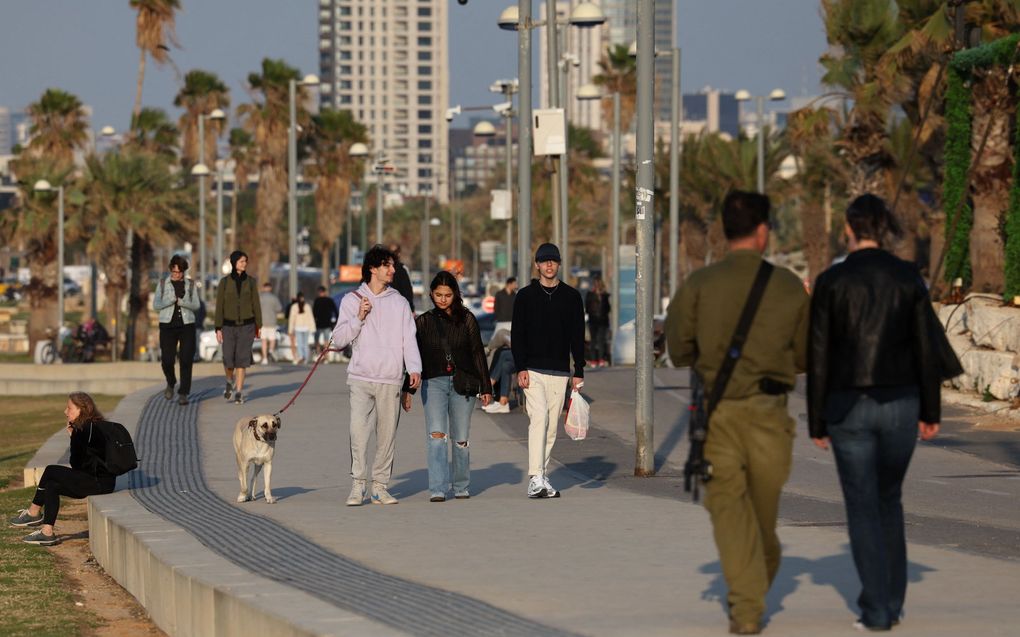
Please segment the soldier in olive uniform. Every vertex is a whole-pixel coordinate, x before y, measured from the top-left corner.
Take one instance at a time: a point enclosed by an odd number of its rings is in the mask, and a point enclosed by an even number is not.
[[[778,267],[771,274],[742,351],[722,397],[710,420],[704,456],[713,466],[713,479],[707,483],[706,507],[710,514],[723,572],[727,585],[731,634],[759,634],[767,592],[780,566],[781,548],[775,531],[780,493],[790,471],[795,424],[787,410],[787,392],[794,385],[797,372],[805,371],[810,299],[797,275]],[[693,366],[704,382],[706,396],[710,394],[769,241],[769,199],[763,195],[736,191],[729,194],[723,204],[722,221],[730,249],[725,259],[692,273],[670,304],[665,326],[670,357],[676,366]]]

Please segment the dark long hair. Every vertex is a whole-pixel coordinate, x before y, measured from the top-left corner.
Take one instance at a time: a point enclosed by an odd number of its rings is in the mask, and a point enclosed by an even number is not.
[[[878,196],[868,193],[858,197],[851,203],[846,212],[846,221],[858,241],[868,239],[876,241],[879,245],[883,245],[888,237],[897,238],[902,237],[902,230],[898,222],[888,208],[884,200]]]
[[[430,290],[434,292],[438,286],[447,286],[453,291],[454,297],[451,307],[451,316],[455,323],[460,324],[464,324],[468,310],[464,305],[463,300],[459,286],[455,276],[449,272],[444,270],[437,273],[430,285]]]
[[[80,412],[78,418],[71,422],[72,427],[78,430],[82,429],[87,423],[103,420],[104,417],[98,408],[90,395],[84,392],[72,392],[69,396],[70,401],[79,408]]]
[[[302,292],[298,292],[296,299],[297,305],[298,303],[299,313],[304,313],[305,302],[305,298]]]

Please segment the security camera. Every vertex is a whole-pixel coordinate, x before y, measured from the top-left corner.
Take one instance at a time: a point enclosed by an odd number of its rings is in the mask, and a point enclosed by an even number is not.
[[[457,0],[460,5],[466,5],[468,2],[468,0]]]
[[[507,101],[509,102],[505,102],[493,105],[492,108],[496,113],[503,115],[507,113],[512,107],[512,102]]]
[[[462,107],[459,105],[449,108],[445,112],[445,117],[446,121],[451,122],[454,118],[454,117],[462,112]]]

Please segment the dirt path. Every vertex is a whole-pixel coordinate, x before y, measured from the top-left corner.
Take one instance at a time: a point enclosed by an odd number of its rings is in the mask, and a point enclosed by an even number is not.
[[[64,499],[56,529],[62,541],[51,549],[58,557],[58,564],[76,601],[76,605],[97,615],[102,623],[98,626],[85,628],[82,634],[91,637],[154,637],[166,635],[149,618],[144,608],[99,566],[91,553],[88,538],[87,508],[84,501],[75,501]]]

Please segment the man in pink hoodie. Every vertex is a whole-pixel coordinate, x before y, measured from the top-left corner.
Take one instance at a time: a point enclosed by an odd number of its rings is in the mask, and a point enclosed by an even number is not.
[[[372,502],[376,504],[396,504],[398,500],[386,491],[393,467],[395,435],[400,412],[400,394],[406,369],[412,389],[419,387],[422,365],[416,341],[416,330],[412,312],[405,298],[391,286],[394,274],[395,256],[382,246],[376,245],[366,253],[362,269],[362,283],[358,290],[345,295],[341,300],[338,319],[332,334],[333,344],[341,348],[351,343],[353,352],[348,368],[348,381],[351,397],[350,441],[353,485],[345,504],[353,506],[363,505],[368,477],[368,443],[371,433],[376,433],[377,447],[372,469]]]

